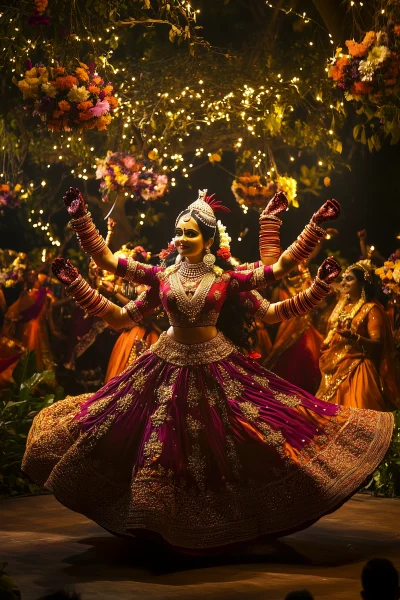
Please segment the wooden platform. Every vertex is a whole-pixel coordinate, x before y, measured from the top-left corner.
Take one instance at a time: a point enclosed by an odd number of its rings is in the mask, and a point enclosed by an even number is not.
[[[400,569],[400,501],[357,495],[337,512],[324,518],[307,530],[282,539],[275,545],[252,546],[247,551],[210,558],[186,558],[162,551],[148,551],[115,538],[87,519],[63,507],[51,496],[25,497],[0,501],[0,561],[8,561],[8,573],[14,577],[22,591],[22,600],[33,600],[44,594],[66,586],[81,592],[82,600],[103,599],[123,600],[174,599],[239,599],[282,600],[290,590],[308,588],[317,599],[349,600],[359,598],[361,569],[367,560],[374,557],[388,557]]]

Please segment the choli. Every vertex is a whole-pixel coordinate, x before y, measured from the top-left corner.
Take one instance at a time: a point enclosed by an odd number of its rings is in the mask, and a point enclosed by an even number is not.
[[[209,270],[204,263],[192,264],[182,262],[169,267],[153,266],[144,264],[130,259],[120,258],[116,274],[135,283],[140,283],[150,286],[149,296],[151,306],[155,308],[154,298],[157,293],[172,326],[183,327],[215,326],[222,307],[227,297],[233,294],[242,294],[265,286],[269,283],[275,281],[271,266],[255,266],[248,270],[235,270],[223,271],[219,266]],[[134,320],[138,320],[138,315],[144,312],[145,306],[138,306],[138,302],[132,302],[125,307]]]

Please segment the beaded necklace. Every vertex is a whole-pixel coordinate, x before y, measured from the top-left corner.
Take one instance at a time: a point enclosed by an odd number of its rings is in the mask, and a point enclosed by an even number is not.
[[[354,306],[348,312],[345,307],[348,306],[349,301],[347,297],[340,299],[331,315],[330,319],[332,326],[324,342],[325,345],[328,345],[332,339],[338,328],[340,323],[347,320],[353,320],[366,301],[366,300],[363,294]]]
[[[208,267],[202,262],[194,264],[185,262],[180,263],[178,270],[171,273],[169,280],[171,288],[176,300],[178,309],[187,316],[190,322],[194,322],[204,306],[205,300],[213,283],[214,283],[216,275],[214,271],[210,271]]]

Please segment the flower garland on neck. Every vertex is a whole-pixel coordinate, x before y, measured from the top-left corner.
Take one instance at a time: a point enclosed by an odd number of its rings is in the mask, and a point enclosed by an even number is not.
[[[354,318],[365,303],[366,301],[365,296],[363,293],[360,298],[350,311],[346,311],[345,308],[349,301],[349,297],[345,296],[339,300],[336,306],[331,315],[330,320],[332,324],[332,327],[323,343],[325,345],[329,345],[340,324],[338,323],[349,320],[353,321]]]

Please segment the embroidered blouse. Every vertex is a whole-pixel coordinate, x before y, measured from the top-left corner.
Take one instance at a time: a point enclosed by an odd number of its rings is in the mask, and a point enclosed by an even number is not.
[[[153,266],[144,264],[133,260],[120,257],[116,274],[130,281],[150,286],[151,290],[143,296],[132,302],[128,303],[125,308],[135,321],[139,315],[147,314],[161,302],[172,326],[182,327],[215,326],[218,316],[223,304],[228,296],[234,293],[249,293],[253,290],[264,287],[275,280],[271,266],[255,266],[248,270],[234,270],[224,271],[217,267],[203,275],[194,291],[193,295],[188,296],[182,284],[179,274],[180,264],[169,267]],[[259,306],[250,295],[242,300],[248,300],[252,303],[256,313]],[[155,297],[156,293],[160,299],[156,305]]]

